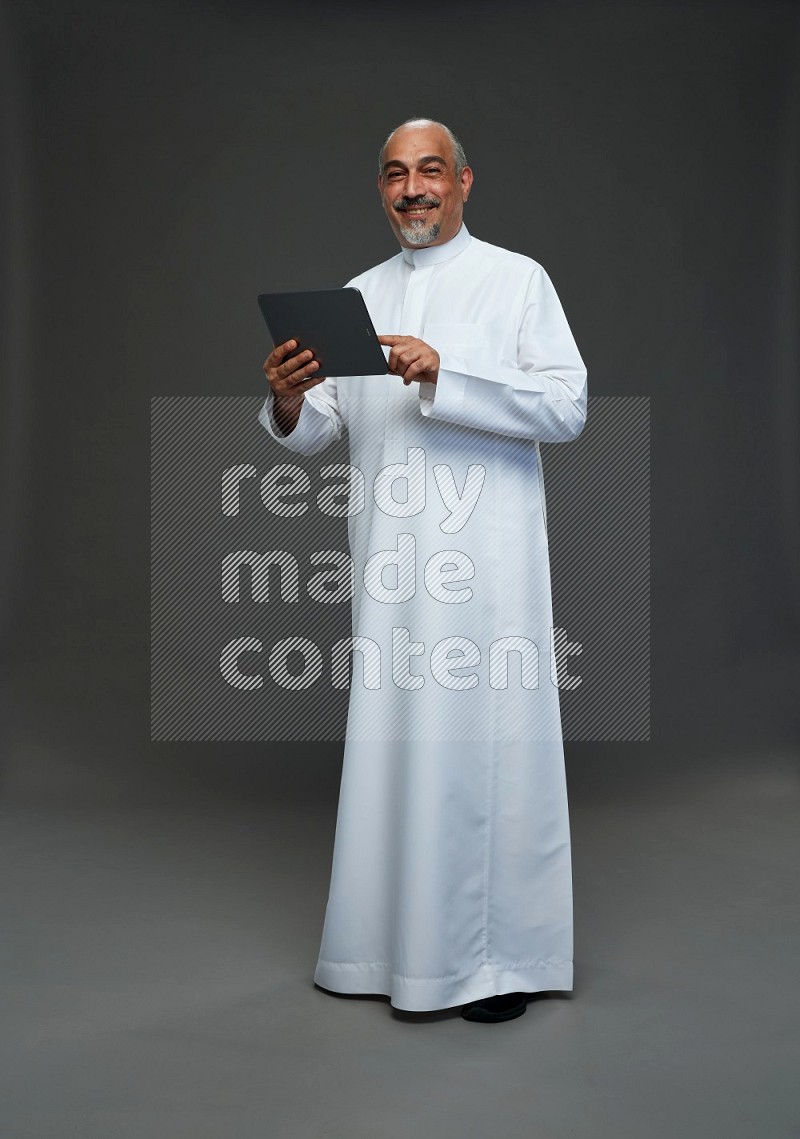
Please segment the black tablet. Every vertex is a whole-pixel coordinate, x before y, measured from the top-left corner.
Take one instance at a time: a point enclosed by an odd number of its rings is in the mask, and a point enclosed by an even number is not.
[[[386,360],[361,293],[357,288],[349,287],[339,289],[303,292],[261,294],[258,301],[275,347],[289,340],[296,340],[299,346],[292,355],[310,348],[320,364],[319,374],[326,376],[342,376],[386,374],[388,370]]]

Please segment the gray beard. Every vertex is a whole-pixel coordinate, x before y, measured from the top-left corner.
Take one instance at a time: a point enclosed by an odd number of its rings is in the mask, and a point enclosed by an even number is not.
[[[422,246],[429,244],[436,240],[440,232],[441,226],[440,222],[435,221],[426,226],[424,220],[420,219],[405,225],[400,224],[399,228],[404,240],[413,245]]]

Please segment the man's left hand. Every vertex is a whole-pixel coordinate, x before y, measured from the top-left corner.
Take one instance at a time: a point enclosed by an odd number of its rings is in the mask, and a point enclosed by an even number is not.
[[[426,382],[436,384],[440,365],[440,355],[429,345],[416,337],[392,335],[383,335],[378,337],[379,344],[391,347],[388,362],[389,373],[403,377],[404,384],[408,385],[412,382]]]

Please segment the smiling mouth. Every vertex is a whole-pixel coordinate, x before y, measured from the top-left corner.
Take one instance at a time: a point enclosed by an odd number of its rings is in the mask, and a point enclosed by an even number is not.
[[[395,208],[398,212],[402,212],[410,219],[420,219],[439,206],[441,202],[433,201],[406,203],[402,199],[395,204]]]

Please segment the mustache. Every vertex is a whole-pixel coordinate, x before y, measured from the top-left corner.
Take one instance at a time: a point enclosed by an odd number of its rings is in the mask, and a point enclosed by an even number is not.
[[[396,210],[402,210],[414,207],[420,207],[424,206],[437,207],[441,204],[441,200],[433,196],[422,195],[412,198],[404,197],[394,200],[393,205]]]

